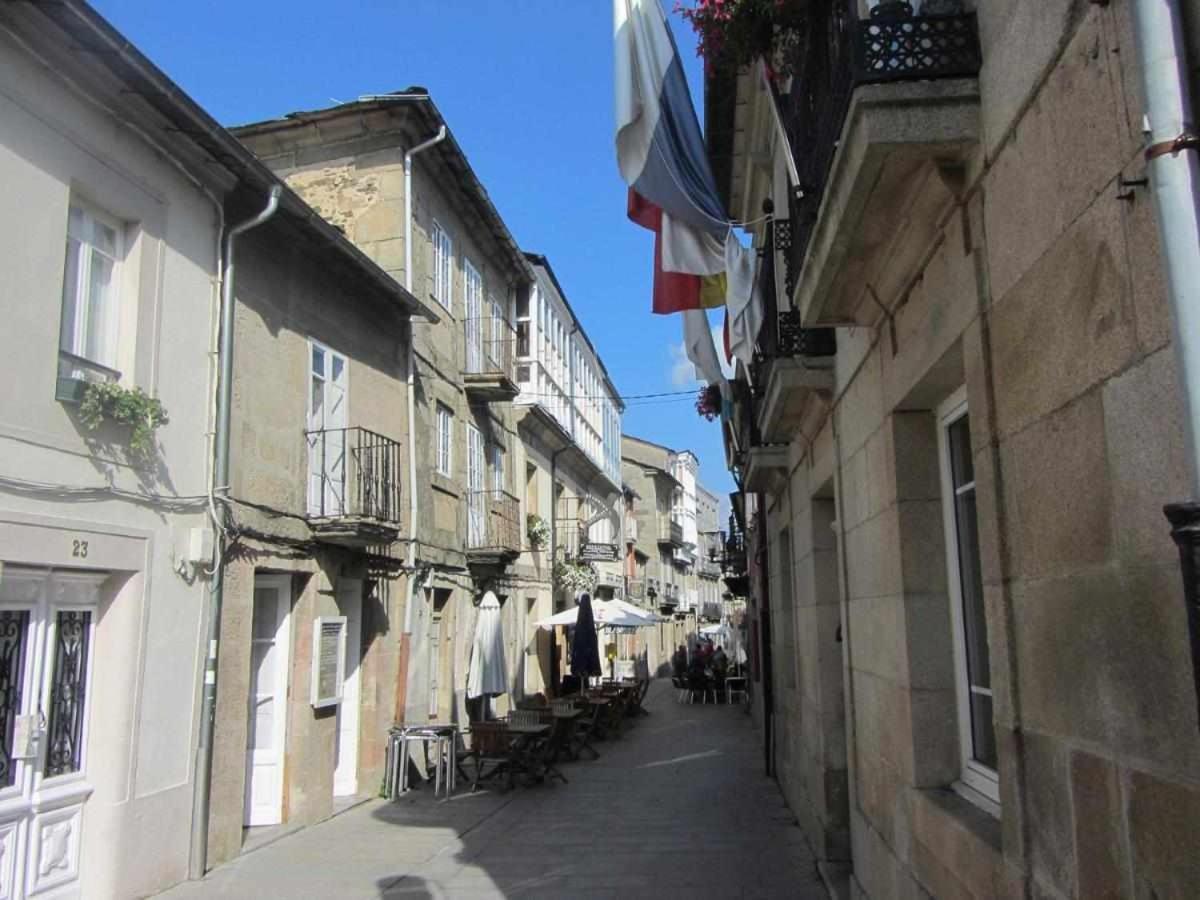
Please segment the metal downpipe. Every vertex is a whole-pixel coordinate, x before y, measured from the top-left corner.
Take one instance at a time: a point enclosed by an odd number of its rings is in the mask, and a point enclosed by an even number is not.
[[[214,572],[209,600],[206,659],[202,689],[202,703],[193,781],[194,791],[189,861],[189,879],[200,879],[207,871],[207,857],[217,676],[217,660],[224,586],[223,565]],[[237,236],[264,223],[276,213],[281,193],[280,185],[273,185],[265,207],[258,215],[229,229],[225,235],[220,320],[219,368],[213,478],[215,490],[228,490],[230,430],[233,367],[234,287],[234,242]]]
[[[1149,141],[1145,154],[1162,244],[1174,330],[1174,344],[1185,413],[1185,428],[1188,454],[1190,498],[1164,507],[1180,556],[1195,689],[1200,706],[1200,501],[1200,387],[1200,284],[1195,277],[1200,270],[1200,214],[1197,209],[1197,186],[1200,182],[1200,142],[1193,125],[1182,17],[1177,0],[1134,0],[1133,16]]]

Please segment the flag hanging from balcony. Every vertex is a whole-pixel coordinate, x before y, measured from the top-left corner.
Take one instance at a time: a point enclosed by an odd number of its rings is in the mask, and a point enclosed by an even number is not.
[[[616,139],[618,163],[623,180],[629,185],[628,218],[655,233],[653,312],[663,314],[722,306],[725,301],[725,241],[734,239],[708,161],[703,139],[682,66],[660,0],[614,0]]]

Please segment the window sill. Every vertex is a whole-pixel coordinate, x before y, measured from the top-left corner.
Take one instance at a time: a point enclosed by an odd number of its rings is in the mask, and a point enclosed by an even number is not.
[[[915,872],[923,887],[935,896],[946,896],[966,890],[973,896],[991,896],[1002,881],[1003,858],[1001,822],[974,802],[964,798],[953,788],[921,789],[913,791],[913,827]],[[947,873],[952,873],[953,885],[947,883]]]
[[[457,499],[461,496],[461,491],[451,478],[434,470],[431,474],[431,485],[433,489],[449,495]]]
[[[452,308],[452,303],[449,305],[436,296],[436,294],[431,291],[429,294],[429,299],[433,301],[437,306],[444,310],[451,319],[454,319],[454,314]]]

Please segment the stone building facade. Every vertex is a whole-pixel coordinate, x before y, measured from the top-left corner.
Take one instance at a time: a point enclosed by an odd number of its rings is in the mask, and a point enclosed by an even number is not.
[[[405,199],[405,154],[447,126],[428,94],[418,89],[237,128],[238,137],[363,251],[436,311],[441,321],[415,330],[415,451],[418,516],[416,565],[422,579],[403,615],[405,695],[399,709],[407,721],[467,721],[465,685],[477,605],[484,591],[491,589],[502,599],[502,618],[509,645],[509,672],[515,689],[528,610],[507,600],[520,594],[523,580],[539,576],[531,566],[517,562],[526,543],[517,490],[525,465],[511,402],[517,393],[514,366],[516,343],[512,326],[516,297],[529,291],[533,273],[451,133],[412,158],[412,197]],[[411,229],[406,226],[406,209],[412,209]]]
[[[381,270],[340,266],[323,245],[282,216],[246,234],[238,244],[230,459],[221,644],[210,838],[210,865],[227,861],[242,852],[245,827],[311,824],[331,816],[338,801],[374,792],[383,775],[386,737],[402,687],[398,633],[407,578],[399,571],[407,527],[403,435],[407,432],[404,365],[414,312],[423,317],[427,310]],[[333,692],[315,683],[333,650]]]
[[[835,895],[862,897],[1184,897],[1200,883],[1200,746],[1179,568],[1161,506],[1187,495],[1184,437],[1162,263],[1144,165],[1130,4],[1015,0],[936,15],[902,10],[870,18],[864,4],[813,5],[810,42],[790,84],[758,68],[710,75],[706,100],[710,157],[735,220],[775,215],[755,229],[767,314],[754,365],[740,368],[725,439],[745,496],[735,507],[748,527],[756,715],[767,737],[765,758],[816,851]],[[893,67],[901,33],[925,35],[934,52]],[[953,33],[966,50],[952,58],[938,36]]]

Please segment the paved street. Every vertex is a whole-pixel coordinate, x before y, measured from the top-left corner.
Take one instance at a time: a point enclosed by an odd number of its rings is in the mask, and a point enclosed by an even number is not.
[[[564,765],[569,784],[517,789],[507,794],[483,793],[434,802],[429,791],[418,791],[399,804],[373,800],[317,826],[289,835],[215,871],[203,882],[187,884],[159,896],[168,900],[195,898],[361,898],[524,897],[791,898],[825,900],[810,854],[774,783],[761,774],[761,750],[748,718],[739,707],[677,706],[668,681],[654,684],[646,703],[651,715],[642,719],[620,739],[599,744],[601,759]]]

